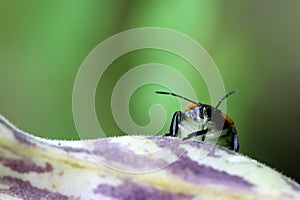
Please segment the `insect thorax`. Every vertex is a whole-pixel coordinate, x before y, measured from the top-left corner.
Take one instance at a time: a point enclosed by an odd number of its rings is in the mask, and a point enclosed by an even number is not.
[[[205,106],[201,107],[197,106],[189,110],[184,113],[183,114],[182,118],[183,120],[188,119],[190,119],[194,121],[198,124],[204,126],[210,119],[210,108],[209,108]]]
[[[181,121],[179,125],[179,128],[178,137],[183,138],[184,138],[189,134],[193,132],[194,132],[208,128],[208,123],[209,119],[206,110],[201,107],[195,107],[181,114]]]
[[[207,129],[209,130],[207,134],[203,136],[201,136],[197,139],[205,140],[204,139],[205,136],[207,141],[210,138],[217,138],[221,135],[227,134],[227,130],[222,130],[214,123],[216,122],[211,121],[211,107],[203,106],[204,107],[199,107],[197,106],[181,114],[181,121],[179,125],[178,137],[183,138],[184,138],[191,133],[201,130]]]

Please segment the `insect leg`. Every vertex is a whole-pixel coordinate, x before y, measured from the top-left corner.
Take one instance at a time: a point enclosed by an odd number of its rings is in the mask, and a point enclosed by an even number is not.
[[[171,124],[170,126],[169,133],[167,133],[163,136],[169,136],[176,137],[178,133],[178,124],[180,123],[181,119],[181,113],[182,112],[179,111],[175,112],[172,118]]]
[[[235,129],[233,132],[233,137],[232,146],[234,151],[237,152],[238,152],[239,148],[238,135],[237,131]]]
[[[190,133],[187,137],[183,138],[183,142],[185,140],[187,140],[191,138],[205,134],[208,132],[208,129],[204,129],[202,130]]]

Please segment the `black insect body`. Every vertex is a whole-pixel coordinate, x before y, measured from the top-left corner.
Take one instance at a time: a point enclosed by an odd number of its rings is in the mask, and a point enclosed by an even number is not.
[[[187,107],[185,112],[178,111],[174,113],[171,123],[169,131],[165,136],[179,137],[185,140],[193,138],[198,138],[204,141],[204,140],[208,142],[218,139],[217,144],[224,146],[236,152],[239,150],[238,135],[236,128],[232,119],[225,114],[218,108],[224,99],[231,95],[237,92],[234,90],[224,96],[219,102],[216,107],[209,105],[195,102],[177,94],[173,93],[157,91],[156,93],[170,95],[175,96],[181,98],[190,102]]]

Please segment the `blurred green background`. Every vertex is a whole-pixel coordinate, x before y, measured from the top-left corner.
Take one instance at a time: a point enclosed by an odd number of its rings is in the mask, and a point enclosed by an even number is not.
[[[240,92],[227,100],[227,114],[233,118],[238,128],[241,147],[240,152],[255,158],[300,181],[300,148],[299,144],[300,136],[299,102],[300,98],[299,86],[300,82],[300,39],[300,0],[281,0],[256,0],[236,1],[232,0],[180,1],[135,1],[99,1],[70,1],[59,0],[49,1],[22,1],[0,0],[0,113],[21,129],[42,137],[64,139],[79,139],[72,116],[72,91],[76,73],[84,59],[92,49],[102,41],[117,33],[128,29],[148,26],[169,28],[184,33],[197,41],[206,49],[217,65],[222,75],[227,92],[236,88]],[[141,50],[124,55],[116,60],[105,73],[104,78],[100,80],[96,96],[97,114],[105,130],[114,134],[123,134],[113,121],[109,103],[113,86],[121,75],[136,65],[152,62],[165,64],[174,68],[188,78],[196,90],[199,102],[209,103],[210,98],[203,80],[195,75],[186,61],[169,53],[156,50]],[[156,85],[147,85],[134,93],[135,102],[129,105],[133,118],[140,126],[149,122],[147,111],[151,104],[163,102],[162,97],[153,96],[152,92],[162,86]],[[174,111],[179,110],[176,99],[169,99],[171,103],[167,104],[168,121]],[[167,132],[167,123],[161,133]]]

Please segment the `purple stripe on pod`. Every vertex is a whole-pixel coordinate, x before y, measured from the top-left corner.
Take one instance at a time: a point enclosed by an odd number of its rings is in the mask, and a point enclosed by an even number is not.
[[[90,154],[90,151],[84,147],[80,148],[67,146],[59,146],[53,145],[53,147],[61,149],[67,152],[83,153]]]
[[[230,155],[237,155],[236,151],[235,153],[234,151],[222,146],[220,146],[216,144],[207,143],[195,140],[190,140],[192,141],[188,141],[188,144],[192,147],[194,147],[198,149],[203,149],[207,151],[209,151],[208,156],[213,157],[222,157],[215,154],[219,150],[221,150],[225,152]]]
[[[77,152],[82,153],[80,152],[87,153],[88,155],[89,151],[87,149],[83,148],[76,148],[68,146],[61,146],[60,148],[59,144],[56,145],[48,143],[43,140],[37,140],[36,138],[29,134],[23,132],[19,130],[13,126],[8,122],[4,119],[0,117],[0,124],[2,124],[3,125],[13,133],[15,139],[22,144],[24,144],[30,146],[36,146],[36,143],[40,143],[43,144],[56,148],[61,149],[67,152]]]
[[[184,180],[189,181],[194,183],[207,184],[214,184],[223,185],[228,187],[246,189],[250,189],[254,187],[254,185],[248,182],[244,178],[235,175],[231,175],[223,171],[220,171],[209,166],[201,165],[195,161],[191,160],[187,155],[185,149],[178,147],[183,142],[180,140],[172,140],[166,137],[148,137],[153,141],[159,146],[163,148],[167,148],[171,150],[179,158],[177,160],[166,167],[165,169],[169,171]],[[216,153],[219,149],[215,146],[197,141],[189,141],[186,143],[197,149],[201,149],[209,151],[208,157],[218,157]],[[232,151],[225,148],[223,148],[227,153],[231,154]],[[234,155],[237,154],[233,152]]]
[[[11,177],[9,176],[3,176],[5,177],[0,177],[0,183],[4,185],[8,186],[8,189],[0,189],[0,193],[9,195],[20,198],[24,200],[42,199],[47,200],[70,200],[75,198],[70,197],[54,192],[44,189],[40,189],[35,187],[31,185],[29,181],[24,181],[20,179]]]
[[[251,189],[255,186],[253,184],[248,182],[244,178],[235,175],[231,175],[223,171],[220,171],[209,166],[201,165],[196,162],[192,160],[184,153],[179,159],[165,168],[167,170],[184,180],[195,183],[204,184],[211,184],[222,185],[228,187],[239,189]]]
[[[110,197],[116,198],[119,200],[143,200],[141,199],[154,200],[166,199],[175,200],[186,200],[191,199],[194,197],[191,195],[182,194],[178,193],[174,193],[169,191],[160,190],[156,188],[149,186],[137,184],[129,180],[124,180],[122,184],[117,186],[108,185],[106,184],[102,184],[98,185],[96,189],[94,189],[94,193],[97,194],[101,194]]]
[[[220,157],[216,155],[217,148],[214,146],[210,144],[197,141],[188,141],[184,142],[180,139],[176,139],[165,137],[150,137],[147,139],[150,139],[158,145],[159,147],[171,150],[171,152],[179,158],[186,153],[186,150],[189,146],[200,150],[201,149],[208,152],[207,156],[212,157]],[[187,145],[186,148],[184,148],[180,147],[182,144],[186,144]]]
[[[166,166],[168,164],[165,160],[161,159],[160,159],[155,160],[150,158],[148,153],[142,154],[137,154],[132,151],[125,146],[122,145],[117,143],[111,142],[110,143],[110,139],[102,139],[100,140],[96,140],[91,148],[92,155],[93,154],[98,155],[105,159],[105,162],[115,162],[119,163],[139,169],[148,169],[150,170],[158,168],[162,166]]]
[[[282,178],[295,192],[299,192],[300,191],[300,187],[299,184],[298,184],[294,182],[289,178],[283,175],[282,174]]]
[[[149,139],[156,143],[159,147],[166,148],[170,149],[175,155],[179,156],[186,151],[184,150],[186,149],[179,148],[179,145],[183,144],[183,142],[182,140],[181,139],[177,139],[165,137],[155,137],[151,136],[146,138]],[[224,147],[214,145],[209,143],[205,143],[195,140],[185,141],[184,143],[188,145],[191,147],[198,149],[202,149],[209,152],[208,155],[210,157],[221,157],[217,155],[216,152],[220,149],[224,151],[228,154],[232,155],[236,155],[237,153],[228,149]],[[219,149],[217,148],[215,147],[219,147]]]
[[[0,117],[0,124],[4,125],[4,126],[12,132],[16,140],[17,140],[22,144],[24,144],[30,146],[37,146],[31,141],[30,141],[31,140],[35,140],[34,137],[33,137],[28,134],[22,132],[18,130],[10,124],[5,120]],[[29,138],[31,139],[29,140],[28,137]]]
[[[287,193],[283,193],[280,195],[284,198],[291,199],[296,199],[294,195]]]
[[[151,136],[146,138],[149,139],[153,141],[156,145],[162,148],[166,148],[171,150],[172,153],[179,157],[180,156],[185,152],[185,149],[179,147],[183,144],[183,143],[181,139],[174,138],[162,137],[161,136],[159,137]]]
[[[31,172],[42,173],[51,172],[53,169],[52,165],[48,163],[43,167],[39,166],[38,165],[28,158],[20,159],[11,159],[3,157],[0,154],[0,163],[5,166],[8,167],[12,170],[16,171],[20,173],[27,173]]]

